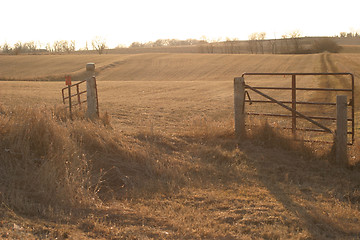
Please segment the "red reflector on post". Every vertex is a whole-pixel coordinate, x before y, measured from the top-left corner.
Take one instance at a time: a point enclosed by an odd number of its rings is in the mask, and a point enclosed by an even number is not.
[[[69,85],[67,86],[71,85],[71,77],[72,76],[69,75],[65,76],[65,85]]]

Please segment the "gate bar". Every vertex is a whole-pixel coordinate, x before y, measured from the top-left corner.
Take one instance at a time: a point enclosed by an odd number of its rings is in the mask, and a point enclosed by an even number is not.
[[[315,73],[305,73],[297,72],[291,73],[287,72],[273,73],[246,73],[246,72],[242,74],[242,78],[246,75],[251,76],[282,76],[295,76],[293,75],[309,76],[313,75],[318,76],[334,76],[347,75],[351,76],[351,81],[352,89],[330,89],[326,90],[325,88],[321,88],[317,89],[312,88],[306,89],[308,88],[300,88],[295,90],[305,90],[324,91],[351,91],[351,97],[352,95],[351,103],[352,109],[351,113],[352,121],[352,144],[355,140],[355,133],[354,135],[355,129],[355,98],[354,89],[355,85],[354,80],[354,74],[349,72],[328,73],[324,72],[320,73],[319,72]],[[283,106],[279,101],[278,103],[275,99],[275,103],[280,104],[278,105]],[[289,110],[285,105],[283,107]],[[252,90],[256,90],[256,88],[252,88]],[[280,89],[282,88],[277,88]],[[288,89],[283,89],[286,90]]]
[[[244,85],[248,88],[252,90],[262,96],[266,98],[267,98],[275,103],[276,103],[286,109],[294,113],[295,113],[301,117],[305,119],[319,127],[325,130],[330,133],[332,133],[332,131],[328,128],[324,126],[323,125],[318,123],[310,118],[301,113],[297,111],[292,109],[284,104],[271,97],[248,85]]]
[[[314,75],[320,75],[318,76],[325,75],[348,75],[353,76],[353,74],[348,72],[332,73],[246,73],[246,72],[242,74],[242,78],[243,77],[246,75],[250,76],[253,75],[259,75],[257,76],[264,75],[280,75],[278,76],[285,75],[289,76],[294,75],[301,75],[305,76]]]
[[[296,88],[296,90],[309,91],[337,91],[335,92],[342,91],[350,92],[353,90],[351,89],[343,89],[325,88]],[[256,89],[273,90],[292,90],[292,88],[290,87],[253,87]]]
[[[319,102],[310,102],[296,101],[296,104],[319,105],[323,105],[336,106],[336,103]],[[263,100],[245,100],[245,102],[260,103],[273,103],[275,102]],[[290,101],[278,101],[285,104],[289,104],[293,102]]]
[[[248,112],[245,114],[249,115],[258,116],[265,116],[282,117],[286,117],[291,118],[292,116],[293,115],[279,114],[263,113]],[[312,119],[325,120],[336,120],[336,118],[334,117],[328,117],[314,116],[310,116],[308,117]],[[353,121],[353,119],[349,118],[348,117],[347,121]]]

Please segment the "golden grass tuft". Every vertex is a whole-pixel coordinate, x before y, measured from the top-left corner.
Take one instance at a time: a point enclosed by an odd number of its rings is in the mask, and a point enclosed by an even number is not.
[[[0,157],[1,161],[0,168],[1,175],[0,179],[2,188],[1,190],[3,197],[5,203],[15,209],[29,213],[43,212],[50,208],[84,206],[92,205],[97,203],[95,182],[91,181],[90,173],[91,169],[90,163],[86,155],[78,148],[78,144],[71,136],[71,124],[57,121],[54,114],[50,111],[44,108],[33,109],[27,108],[24,109],[18,108],[11,111],[6,111],[0,118],[0,134],[2,140],[0,144]]]
[[[323,144],[315,142],[305,142],[304,139],[306,139],[306,133],[297,132],[295,141],[293,136],[290,130],[282,130],[278,124],[274,123],[270,124],[267,120],[256,120],[252,119],[249,121],[252,124],[247,127],[247,138],[253,142],[262,145],[272,148],[277,148],[282,149],[287,151],[291,151],[304,157],[311,159],[325,159],[331,161],[333,161],[334,156],[333,147],[331,144]]]
[[[19,108],[8,109],[0,104],[0,191],[1,201],[10,208],[30,214],[44,213],[46,215],[56,209],[68,209],[79,207],[93,206],[101,203],[98,192],[109,187],[119,188],[124,186],[128,169],[139,169],[140,161],[144,159],[146,154],[135,147],[129,146],[125,136],[110,129],[110,117],[105,114],[98,120],[93,122],[85,119],[82,111],[75,112],[71,122],[65,108],[48,108],[44,107],[32,108]],[[107,175],[117,169],[117,175],[109,179]],[[121,167],[123,172],[119,171]]]
[[[183,130],[182,135],[189,137],[201,139],[205,140],[206,139],[220,138],[221,137],[229,136],[233,135],[233,121],[229,119],[226,121],[216,121],[212,119],[208,119],[205,115],[201,117],[196,117],[188,121],[187,128]]]

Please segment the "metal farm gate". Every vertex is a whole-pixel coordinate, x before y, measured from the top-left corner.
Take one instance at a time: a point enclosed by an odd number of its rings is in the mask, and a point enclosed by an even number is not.
[[[320,140],[316,137],[305,140],[313,142],[315,141],[329,143],[333,142],[337,117],[337,103],[336,99],[341,95],[345,99],[346,105],[344,112],[345,118],[346,131],[344,140],[347,144],[352,145],[355,137],[354,75],[351,73],[244,73],[241,78],[235,78],[234,85],[234,99],[235,109],[238,105],[242,112],[237,117],[235,113],[235,131],[239,132],[239,125],[240,128],[245,126],[244,116],[265,116],[271,118],[285,119],[279,121],[282,128],[291,130],[295,138],[298,131],[320,134],[328,133],[327,140]],[[318,87],[317,83],[319,79],[314,80],[314,78],[320,78],[321,85],[325,85],[327,87]],[[236,95],[240,88],[242,93],[237,97]],[[331,87],[334,85],[346,86],[344,87]],[[329,84],[329,81],[334,81],[336,84]],[[350,142],[347,135],[351,135]],[[247,104],[245,112],[245,103],[249,103]]]
[[[97,86],[95,77],[91,77],[85,80],[78,82],[74,84],[71,84],[71,77],[67,76],[66,81],[67,88],[62,88],[62,96],[63,104],[66,104],[66,100],[68,102],[68,106],[70,115],[70,119],[72,119],[72,108],[77,105],[81,109],[83,103],[87,103],[87,116],[91,118],[95,116],[99,117],[99,108],[98,97]],[[75,94],[74,92],[75,89]]]

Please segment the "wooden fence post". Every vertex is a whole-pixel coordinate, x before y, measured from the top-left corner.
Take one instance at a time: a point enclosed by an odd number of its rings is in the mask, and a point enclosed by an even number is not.
[[[97,90],[95,74],[95,64],[93,63],[88,63],[86,66],[86,70],[88,74],[88,77],[86,82],[87,90],[87,112],[86,114],[88,118],[93,119],[94,119],[99,116],[98,111],[98,107]]]
[[[244,78],[242,77],[236,77],[238,78],[234,78],[234,108],[235,128],[235,135],[237,140],[240,141],[243,136],[244,138],[245,134],[245,115],[244,108],[245,104],[244,104],[245,85]]]
[[[335,142],[336,147],[336,162],[343,165],[347,165],[348,164],[347,151],[347,96],[345,95],[339,95],[336,99],[336,104],[337,112],[336,119],[337,124],[336,133],[336,139],[335,137],[336,143]]]

